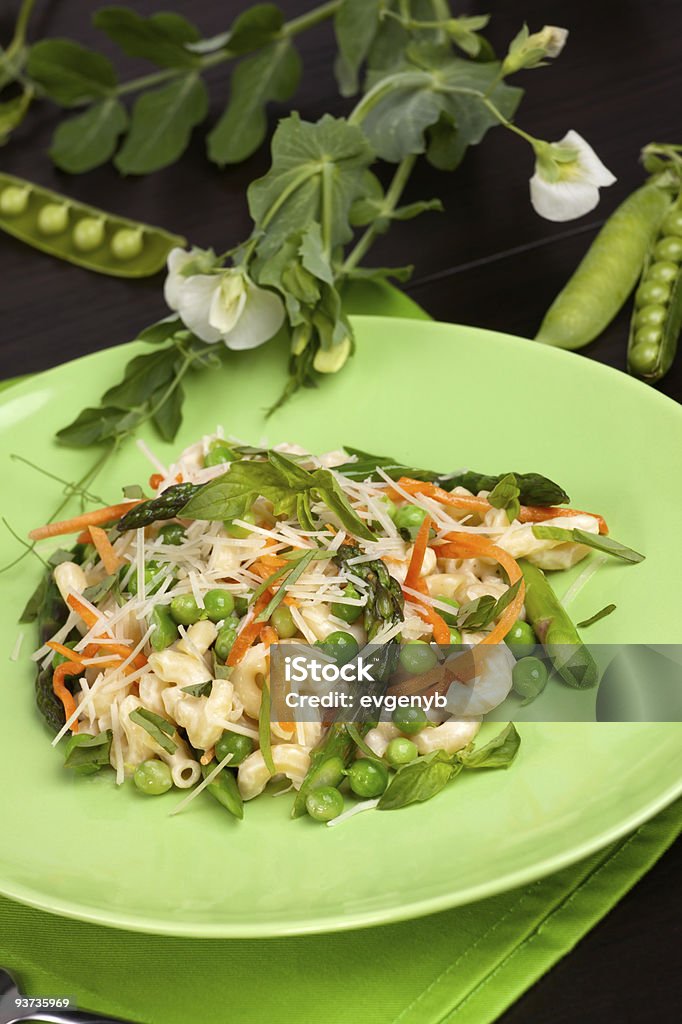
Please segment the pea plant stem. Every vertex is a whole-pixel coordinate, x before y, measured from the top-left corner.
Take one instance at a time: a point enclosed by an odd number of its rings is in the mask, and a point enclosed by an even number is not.
[[[417,154],[411,154],[403,158],[399,164],[386,194],[384,204],[377,214],[377,218],[365,231],[342,265],[341,274],[347,274],[357,266],[364,257],[374,241],[378,232],[377,225],[385,217],[389,217],[395,210],[416,162]]]

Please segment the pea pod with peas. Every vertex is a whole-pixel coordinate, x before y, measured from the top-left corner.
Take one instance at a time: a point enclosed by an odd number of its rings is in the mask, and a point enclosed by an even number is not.
[[[151,276],[163,269],[171,248],[186,245],[186,239],[163,229],[131,220],[79,202],[37,184],[0,172],[0,229],[39,250],[94,272],[128,278]]]

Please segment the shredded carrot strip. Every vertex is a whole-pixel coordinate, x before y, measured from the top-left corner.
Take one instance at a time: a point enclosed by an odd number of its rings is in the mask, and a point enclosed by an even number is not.
[[[87,544],[91,543],[91,538],[90,533],[88,528],[77,535],[76,539],[76,543],[81,544]]]
[[[478,513],[482,516],[493,507],[486,499],[474,496],[455,495],[431,483],[420,481],[405,477],[401,477],[397,483],[403,490],[412,495],[422,494],[435,500],[442,504]],[[543,507],[539,506],[520,506],[519,521],[524,522],[540,522],[545,519],[566,516],[589,515],[598,520],[600,534],[608,534],[608,528],[604,518],[595,513],[569,508],[554,506]],[[401,495],[395,492],[391,492],[400,499]]]
[[[91,539],[106,570],[107,574],[112,575],[120,568],[124,561],[115,551],[105,531],[100,527],[91,525],[88,529]]]
[[[99,617],[91,611],[91,610],[84,602],[80,600],[76,594],[69,594],[66,599],[66,602],[72,610],[76,611],[81,617],[90,630],[99,621]]]
[[[451,533],[446,536],[448,542],[439,549],[440,557],[459,559],[477,557],[489,558],[497,562],[505,569],[511,585],[522,579],[522,571],[514,558],[487,538],[479,535],[458,533]],[[480,643],[486,644],[494,644],[502,641],[514,624],[523,606],[525,586],[522,581],[519,590],[514,598],[504,610],[498,622]]]
[[[150,475],[148,483],[150,488],[156,491],[163,481],[164,478],[162,474],[158,473],[153,473],[155,474]]]
[[[406,576],[404,586],[411,589],[416,589],[419,579],[425,555],[428,545],[429,535],[432,523],[431,517],[427,515],[424,519],[420,527],[416,537],[410,562]]]
[[[77,532],[91,526],[116,521],[142,501],[129,501],[92,511],[70,519],[46,524],[30,531],[28,535],[30,539],[35,540]]]
[[[90,630],[99,622],[99,617],[92,612],[89,607],[74,594],[69,594],[66,599],[68,606],[79,614]],[[131,654],[131,648],[123,644],[106,644],[106,651],[114,654],[118,654],[125,659]],[[131,663],[131,668],[143,668],[147,663],[147,659],[142,653],[138,653]],[[86,650],[90,647],[96,646],[98,650],[101,645],[97,645],[96,639]],[[108,638],[106,632],[104,636]]]
[[[82,665],[80,662],[71,660],[63,663],[56,668],[53,674],[53,678],[52,685],[54,694],[58,697],[62,704],[67,721],[75,711],[77,706],[74,697],[65,685],[65,677],[74,675],[82,671]],[[76,719],[71,726],[72,733],[78,733],[78,722]]]
[[[269,555],[265,554],[258,559],[259,563],[270,568],[278,568],[288,563],[288,560],[276,555]]]
[[[277,633],[274,628],[266,624],[261,626],[260,633],[261,640],[264,644],[267,652],[272,644],[278,642],[279,638]]]
[[[84,656],[83,654],[77,654],[72,650],[64,645],[55,641],[48,641],[46,645],[56,652],[66,657],[70,661],[81,660]]]
[[[259,635],[263,625],[256,621],[259,614],[267,605],[272,596],[269,588],[257,599],[253,607],[253,620],[243,628],[237,637],[229,654],[226,664],[231,667],[239,663]]]
[[[432,625],[434,642],[443,645],[450,645],[450,631],[447,624],[440,614],[431,606],[425,603],[420,602],[418,609],[418,613],[422,619]],[[420,578],[414,588],[424,593],[426,592],[426,586]]]

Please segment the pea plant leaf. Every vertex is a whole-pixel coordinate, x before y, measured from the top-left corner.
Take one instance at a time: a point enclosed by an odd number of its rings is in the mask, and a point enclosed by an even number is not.
[[[207,139],[209,159],[221,166],[242,161],[252,154],[260,145],[265,137],[267,129],[266,104],[272,101],[284,102],[293,96],[299,83],[301,72],[301,63],[297,51],[286,38],[267,45],[253,56],[244,59],[237,67],[232,77],[230,102]]]
[[[344,96],[354,95],[358,90],[359,71],[369,52],[380,24],[381,0],[344,0],[335,16],[334,27],[339,51],[334,68],[340,92]]]
[[[152,417],[152,422],[162,439],[167,442],[173,442],[182,424],[182,409],[184,401],[184,390],[180,384],[176,384],[169,394],[169,387],[162,387],[151,396],[150,403],[153,409],[159,403]]]
[[[277,36],[284,22],[284,16],[282,12],[275,4],[263,3],[252,6],[236,18],[227,37],[226,42],[230,51],[236,54],[248,52],[263,47]]]
[[[185,44],[195,42],[202,36],[197,28],[183,16],[173,13],[161,13],[145,18],[129,8],[118,6],[100,8],[93,16],[93,24],[104,32],[129,56],[142,58],[162,67],[192,67],[198,63],[198,57],[187,49]]]
[[[61,443],[70,447],[83,448],[111,439],[122,433],[133,430],[142,419],[142,413],[138,411],[128,411],[113,407],[100,406],[95,408],[89,407],[83,410],[71,424],[57,432],[56,437]]]
[[[42,87],[52,100],[67,108],[85,100],[96,100],[110,95],[118,82],[113,65],[105,56],[65,39],[51,39],[38,42],[30,50],[26,68],[28,75]]]
[[[5,144],[14,130],[20,125],[27,113],[33,96],[33,89],[29,87],[23,90],[21,94],[7,101],[0,103],[0,146]]]
[[[155,350],[150,353],[137,356],[127,363],[122,381],[108,389],[102,397],[102,402],[106,405],[129,410],[137,409],[150,399],[160,388],[167,387],[175,375],[177,366],[178,354],[175,348]]]
[[[125,108],[116,97],[111,96],[90,106],[86,111],[60,123],[54,134],[50,151],[50,155],[55,165],[66,172],[75,174],[88,171],[105,163],[111,158],[117,146],[119,137],[125,130],[128,124],[128,116]]]
[[[124,174],[145,174],[163,168],[174,162],[184,151],[188,145],[192,129],[206,117],[208,110],[208,98],[204,83],[196,72],[188,72],[162,87],[143,94],[138,99],[133,107],[130,131],[115,160],[116,167]]]
[[[304,231],[312,221],[320,219],[323,239],[328,251],[352,238],[349,215],[352,203],[362,192],[365,172],[373,160],[373,154],[362,129],[326,114],[316,123],[303,122],[296,113],[280,122],[272,141],[272,165],[267,174],[250,185],[247,194],[250,212],[257,232],[265,231],[258,245],[259,255],[266,257],[275,254],[290,233]]]

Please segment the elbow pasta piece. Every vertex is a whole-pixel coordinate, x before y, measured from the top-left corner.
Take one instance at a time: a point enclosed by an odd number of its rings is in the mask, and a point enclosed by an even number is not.
[[[69,561],[65,561],[56,566],[53,573],[53,578],[62,598],[66,602],[69,593],[73,592],[81,595],[88,585],[87,578],[82,568],[74,562]]]
[[[456,717],[472,718],[486,714],[504,701],[512,688],[512,670],[516,662],[514,656],[505,643],[490,645],[479,645],[472,648],[471,653],[475,660],[476,676],[466,684],[454,680],[450,685],[446,695],[448,712]],[[454,653],[451,658],[456,659],[458,655]]]
[[[171,684],[165,682],[161,680],[152,672],[148,672],[141,676],[138,682],[140,700],[145,707],[157,714],[162,716],[166,716],[166,709],[162,697],[163,693]]]
[[[150,654],[148,661],[149,667],[164,682],[177,684],[181,686],[196,685],[212,680],[212,674],[201,659],[170,648],[161,651]]]
[[[134,695],[129,695],[122,700],[119,705],[119,720],[125,739],[122,743],[123,751],[123,759],[127,775],[131,773],[131,769],[149,758],[150,754],[160,756],[164,751],[141,726],[130,720],[130,714],[137,709],[143,707],[142,701]]]
[[[391,723],[380,723],[365,734],[364,740],[367,745],[379,758],[383,757],[388,745],[391,740],[400,736],[401,734],[398,728]],[[360,750],[357,755],[362,756]]]
[[[321,605],[301,605],[299,608],[300,613],[308,626],[314,634],[317,640],[324,642],[325,638],[340,627],[331,620],[331,613],[329,607]]]
[[[301,745],[289,743],[283,743],[272,746],[272,757],[277,774],[284,774],[292,783],[295,789],[299,789],[310,765],[310,757],[307,750]],[[266,765],[261,751],[257,750],[248,756],[238,768],[237,780],[240,793],[244,800],[251,800],[262,792],[270,778],[270,774]]]
[[[244,540],[226,537],[217,538],[213,546],[209,560],[208,569],[210,574],[216,573],[228,577],[237,568],[244,559],[255,559],[266,550],[265,537],[254,535]]]
[[[158,754],[159,758],[166,762],[170,768],[173,782],[176,787],[182,789],[190,788],[198,782],[201,777],[201,766],[191,755],[187,745],[176,737],[175,741],[178,745],[176,750],[172,755],[162,749]]]
[[[179,640],[175,645],[175,649],[180,652],[191,656],[202,655],[206,653],[216,638],[218,633],[216,625],[208,619],[197,621],[187,629],[186,637]]]
[[[420,754],[427,754],[437,749],[441,749],[450,754],[462,749],[470,743],[480,729],[480,720],[463,720],[451,719],[438,726],[424,729],[412,737]]]
[[[267,670],[267,659],[265,646],[261,643],[253,646],[247,651],[240,663],[233,668],[230,678],[236,697],[243,707],[246,715],[254,720],[258,720],[262,696],[261,689],[256,679],[259,674],[265,677]]]
[[[533,525],[543,524],[525,524],[513,523],[505,533],[498,539],[497,544],[515,558],[527,557],[529,561],[543,569],[562,569],[571,567],[587,555],[590,549],[584,545],[573,542],[565,542],[536,538],[532,531]],[[596,534],[600,531],[598,522],[593,516],[585,515],[558,517],[545,524],[566,529],[579,529]]]
[[[197,697],[186,693],[178,686],[171,686],[162,692],[165,713],[186,730],[191,746],[205,751],[216,744],[223,732],[225,721],[235,721],[241,717],[243,709],[240,701],[234,702],[234,689],[232,683],[225,679],[218,679],[213,682],[210,696]]]

